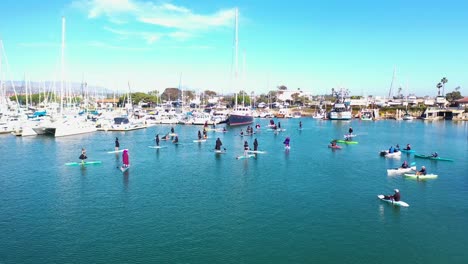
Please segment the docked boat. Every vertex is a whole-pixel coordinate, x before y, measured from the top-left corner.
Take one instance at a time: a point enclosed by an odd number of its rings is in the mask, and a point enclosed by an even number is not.
[[[253,122],[253,115],[251,110],[250,107],[240,106],[238,107],[237,107],[231,112],[227,121],[228,126],[235,126],[252,124]]]
[[[146,128],[145,124],[141,122],[137,122],[133,120],[131,120],[127,117],[123,116],[119,117],[115,117],[113,120],[112,124],[108,126],[106,125],[102,126],[97,130],[112,131],[128,131]]]
[[[328,118],[331,120],[349,120],[353,117],[352,116],[351,112],[348,106],[344,103],[335,103],[333,106],[333,107],[329,114]]]

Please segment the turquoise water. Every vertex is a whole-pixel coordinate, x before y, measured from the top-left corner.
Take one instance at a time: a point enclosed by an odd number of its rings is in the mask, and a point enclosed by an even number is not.
[[[169,131],[170,126],[161,126],[125,133],[100,132],[93,134],[54,139],[49,137],[19,138],[7,135],[0,137],[0,154],[3,159],[0,181],[0,263],[339,263],[468,263],[468,201],[468,123],[444,122],[425,123],[420,121],[336,122],[302,118],[304,130],[297,130],[299,119],[280,120],[285,131],[278,135],[266,130],[267,120],[257,120],[262,126],[261,132],[252,137],[238,137],[241,128],[229,128],[228,134],[208,132],[210,137],[204,144],[193,143],[201,126],[175,126],[181,145],[177,146],[161,141],[166,148],[157,150],[149,148],[156,132],[163,134]],[[404,160],[426,166],[428,172],[440,175],[436,180],[418,181],[387,175],[385,169],[399,166]],[[418,154],[427,154],[437,151],[441,157],[453,158],[454,162],[430,161],[404,154],[400,160],[386,159],[378,155],[379,151],[399,143],[401,147],[410,142]],[[331,138],[341,138],[351,125],[354,129],[358,145],[344,145],[342,150],[332,150],[326,147]],[[107,154],[112,150],[116,136],[120,139],[121,148],[129,148],[131,167],[124,175],[118,168],[122,154]],[[403,200],[411,205],[407,208],[394,207],[375,198],[379,194],[391,194],[394,188],[400,189]],[[251,147],[256,136],[260,149],[268,152],[247,160],[236,160],[235,156],[243,154],[243,140],[248,140]],[[82,146],[86,147],[89,160],[100,160],[103,164],[84,167],[63,166],[67,162],[77,161]],[[213,154],[215,137],[220,137],[227,154]],[[286,136],[291,136],[291,151],[285,152],[282,143]]]

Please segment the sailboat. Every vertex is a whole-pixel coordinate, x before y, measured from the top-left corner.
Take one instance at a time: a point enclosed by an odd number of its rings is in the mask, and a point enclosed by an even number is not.
[[[230,114],[226,123],[230,126],[248,125],[253,123],[253,113],[250,107],[243,104],[242,106],[238,106],[237,101],[237,92],[235,98],[235,108]],[[238,69],[238,9],[236,9],[235,18],[235,63],[236,67],[235,72],[235,82],[237,85]]]

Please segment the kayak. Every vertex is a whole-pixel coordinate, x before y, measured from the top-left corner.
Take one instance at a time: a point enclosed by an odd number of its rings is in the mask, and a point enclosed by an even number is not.
[[[235,157],[237,158],[235,159],[246,159],[251,158],[257,156],[254,154],[248,154],[247,156],[243,155]]]
[[[438,177],[438,175],[432,174],[421,175],[411,174],[404,174],[405,177],[415,179],[421,180],[428,179],[434,179]]]
[[[126,166],[128,167],[121,166],[120,169],[123,173],[124,172],[128,170],[130,166]]]
[[[108,153],[117,153],[122,152],[126,149],[122,149],[121,150],[111,151],[106,152]]]
[[[199,143],[206,142],[206,139],[201,139],[197,140],[193,140],[194,143]]]
[[[399,150],[398,152],[388,153],[384,155],[386,158],[397,158],[401,157],[401,153]]]
[[[157,149],[166,148],[166,146],[147,146],[150,148]]]
[[[338,143],[355,144],[358,144],[358,142],[356,141],[340,140],[331,140],[334,141],[336,141]]]
[[[330,144],[329,143],[328,147],[334,149],[342,149],[342,147],[337,145],[334,146]]]
[[[416,166],[411,166],[413,167],[405,168],[401,168],[387,169],[387,174],[390,175],[398,175],[406,173],[409,173],[413,171],[416,171]]]
[[[445,161],[453,161],[453,159],[437,157],[433,157],[432,155],[425,155],[415,154],[414,156],[418,158],[428,159],[432,160]]]
[[[409,203],[408,205],[406,202],[402,201],[396,201],[388,199],[384,199],[385,196],[383,195],[378,195],[377,197],[382,201],[390,203],[397,206],[405,207],[409,207]]]
[[[76,166],[80,165],[82,166],[91,165],[100,164],[103,162],[99,161],[88,161],[86,162],[73,162],[65,163],[66,166]]]
[[[412,150],[400,149],[401,152],[406,153],[415,153],[415,150]]]

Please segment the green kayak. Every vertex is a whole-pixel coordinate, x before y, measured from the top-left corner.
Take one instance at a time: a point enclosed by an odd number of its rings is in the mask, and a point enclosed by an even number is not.
[[[358,143],[357,141],[353,141],[343,140],[339,139],[341,140],[331,140],[336,142],[338,143],[353,144],[358,144]]]
[[[425,155],[415,154],[414,156],[417,158],[428,159],[432,160],[445,161],[452,161],[453,163],[453,159],[437,157],[433,157],[432,155]]]

